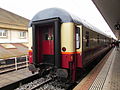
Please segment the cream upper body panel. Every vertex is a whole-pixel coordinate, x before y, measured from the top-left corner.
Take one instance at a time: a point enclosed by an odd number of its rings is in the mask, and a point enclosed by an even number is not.
[[[28,33],[29,37],[29,41],[28,39],[29,43],[29,50],[31,50],[32,44],[32,27],[30,27],[29,29],[28,27],[28,31],[29,35]]]
[[[75,52],[75,27],[74,23],[65,23],[61,24],[61,50],[64,46],[66,49],[65,53],[66,52]],[[62,49],[61,52],[63,52]]]

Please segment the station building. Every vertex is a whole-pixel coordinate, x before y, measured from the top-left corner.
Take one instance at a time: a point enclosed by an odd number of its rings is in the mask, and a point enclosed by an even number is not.
[[[29,20],[25,18],[15,14],[9,11],[5,10],[1,8],[0,9],[0,59],[5,59],[13,57],[17,57],[25,55],[27,55],[28,47],[28,24]]]

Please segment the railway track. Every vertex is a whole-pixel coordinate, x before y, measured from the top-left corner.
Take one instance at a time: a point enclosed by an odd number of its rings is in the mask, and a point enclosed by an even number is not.
[[[68,86],[64,84],[66,83],[60,82],[55,76],[54,78],[49,76],[50,75],[46,75],[48,76],[42,77],[31,82],[23,85],[15,89],[16,90],[66,90],[66,86]]]
[[[46,74],[41,76],[38,74],[36,74],[32,76],[26,78],[10,84],[6,86],[0,88],[0,90],[69,90],[71,89],[66,89],[70,87],[70,84],[63,81],[67,81],[63,79],[61,82],[61,78],[59,78],[54,74],[50,75],[52,74]]]
[[[39,78],[40,77],[39,74],[35,74],[31,76],[20,80],[10,84],[6,86],[0,88],[0,90],[13,90],[21,86],[30,82]],[[22,90],[22,89],[21,88],[21,90]]]
[[[40,82],[42,83],[35,85],[37,86],[32,87],[31,90],[33,90],[37,89],[46,84],[52,81],[52,78],[47,79],[46,81]]]
[[[21,86],[14,90],[35,90],[40,87],[46,84],[46,83],[50,83],[48,82],[52,81],[52,78],[47,76],[47,77],[42,78],[44,77],[42,77],[33,81],[28,83]]]

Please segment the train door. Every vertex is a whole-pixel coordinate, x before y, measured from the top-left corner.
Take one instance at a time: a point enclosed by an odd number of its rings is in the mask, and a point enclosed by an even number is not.
[[[36,37],[37,36],[36,38],[38,42],[37,43],[37,48],[38,48],[37,52],[37,56],[39,60],[39,62],[43,63],[46,64],[44,63],[49,64],[54,64],[54,36],[53,32],[54,30],[54,26],[52,25],[45,25],[41,26],[38,26],[38,29]]]
[[[76,37],[75,35],[76,39],[76,61],[77,65],[76,66],[80,68],[82,68],[82,26],[80,25],[78,26],[76,26]]]
[[[46,20],[44,21],[45,22],[41,21],[34,24],[33,22],[33,61],[35,64],[40,66],[41,65],[50,65],[59,67],[60,63],[60,54],[59,56],[60,50],[60,33],[59,33],[60,31],[59,20]]]
[[[77,73],[76,75],[77,72],[77,68],[80,67],[78,68],[82,67],[82,58],[81,53],[82,49],[81,51],[82,47],[81,49],[82,43],[82,39],[81,35],[82,31],[81,30],[81,26],[76,26],[75,29],[75,51],[74,58],[73,62],[70,63],[70,69],[72,70],[69,70],[73,72],[71,72],[72,74],[71,73],[72,77],[73,82],[76,78]]]

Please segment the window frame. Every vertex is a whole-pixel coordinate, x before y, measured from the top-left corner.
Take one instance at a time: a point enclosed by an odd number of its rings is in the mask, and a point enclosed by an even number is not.
[[[20,31],[19,34],[19,38],[22,39],[26,39],[27,32],[25,31]]]
[[[89,47],[89,32],[87,30],[85,34],[86,43],[86,47]]]
[[[80,28],[78,27],[76,27],[75,34],[76,40],[75,38],[76,42],[76,49],[80,49]]]
[[[0,37],[7,37],[8,34],[8,30],[2,29],[0,29]]]
[[[97,38],[97,42],[99,45],[100,41],[100,35],[98,33]]]

